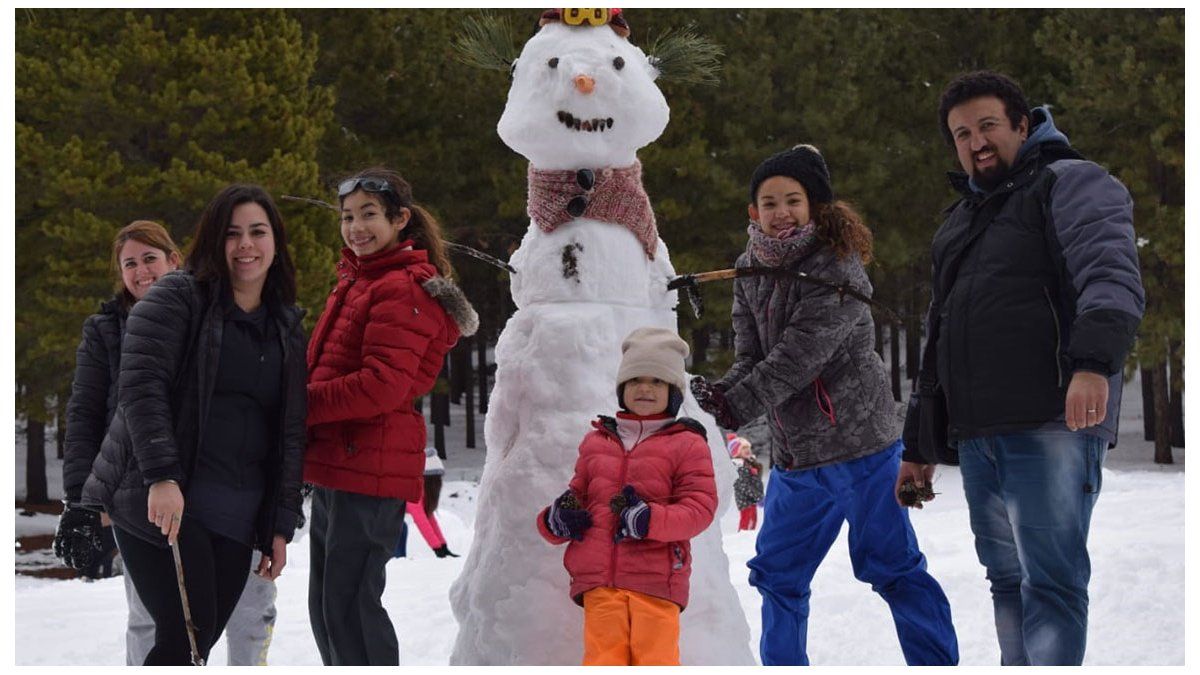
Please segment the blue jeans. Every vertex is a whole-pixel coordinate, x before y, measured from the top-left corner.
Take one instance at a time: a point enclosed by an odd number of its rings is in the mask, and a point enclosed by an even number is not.
[[[1019,432],[971,439],[959,443],[960,466],[978,557],[990,582],[1002,665],[1081,665],[1086,645],[1090,561],[1086,547],[1091,514],[1101,487],[1101,467],[1108,447],[1104,439],[1064,430]]]
[[[885,450],[866,457],[814,469],[790,471],[772,470],[766,492],[762,527],[756,542],[756,555],[748,563],[751,584],[763,595],[760,655],[763,665],[809,665],[806,649],[811,579],[839,534],[843,521],[849,521],[849,549],[855,578],[868,583],[889,605],[906,662],[910,665],[952,665],[958,662],[958,648],[948,602],[940,586],[928,573],[906,510],[895,502],[894,487],[903,446],[899,440]]]

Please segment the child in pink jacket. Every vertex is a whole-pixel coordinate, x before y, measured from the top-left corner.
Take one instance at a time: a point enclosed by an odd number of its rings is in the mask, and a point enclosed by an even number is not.
[[[615,417],[600,416],[581,443],[570,488],[537,515],[538,530],[551,544],[569,543],[563,561],[571,577],[570,596],[584,608],[584,665],[679,665],[679,614],[687,605],[691,565],[690,541],[713,521],[717,500],[712,461],[702,424],[687,418],[675,418],[683,399],[684,362],[689,350],[687,344],[671,330],[645,327],[633,331],[622,343],[623,356],[618,373],[617,395],[621,408]]]

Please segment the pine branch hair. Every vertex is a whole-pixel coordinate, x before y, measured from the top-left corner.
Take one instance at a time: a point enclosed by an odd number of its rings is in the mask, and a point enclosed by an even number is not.
[[[646,51],[652,66],[658,71],[660,77],[665,80],[694,84],[716,85],[720,82],[717,74],[721,69],[720,59],[724,54],[721,46],[698,34],[694,25],[689,25],[677,31],[668,29],[654,37]]]
[[[515,35],[508,17],[498,17],[490,13],[485,13],[480,16],[468,16],[463,22],[462,34],[453,42],[454,59],[471,67],[508,72],[519,54],[519,50],[515,42]]]

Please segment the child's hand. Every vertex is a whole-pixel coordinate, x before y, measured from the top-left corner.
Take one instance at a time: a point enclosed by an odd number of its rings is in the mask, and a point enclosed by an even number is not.
[[[650,514],[649,506],[639,497],[632,485],[626,485],[619,494],[610,501],[610,506],[616,512],[619,507],[617,530],[614,536],[614,541],[619,542],[625,538],[643,539],[648,535]]]
[[[719,426],[727,429],[736,430],[740,424],[725,398],[723,388],[718,385],[711,384],[703,376],[697,376],[691,380],[690,387],[699,406],[714,417]]]
[[[571,491],[567,490],[552,503],[545,517],[547,527],[555,536],[581,541],[584,537],[584,533],[592,524],[591,514],[586,510],[581,508],[577,498]]]

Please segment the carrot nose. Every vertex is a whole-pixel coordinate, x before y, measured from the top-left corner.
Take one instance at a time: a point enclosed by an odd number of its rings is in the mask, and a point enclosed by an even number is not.
[[[586,75],[578,75],[573,80],[576,87],[582,94],[591,94],[595,87],[595,79]]]

